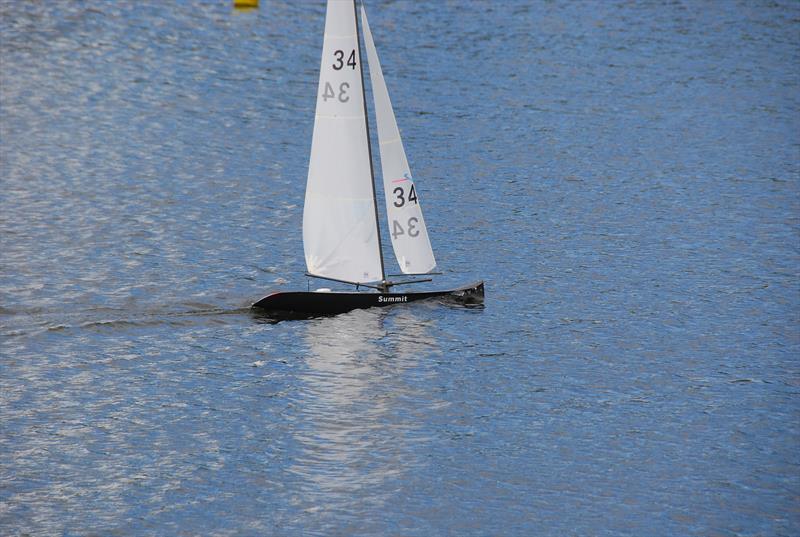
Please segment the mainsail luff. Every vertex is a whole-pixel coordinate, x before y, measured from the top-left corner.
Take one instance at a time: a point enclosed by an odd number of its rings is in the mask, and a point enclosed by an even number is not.
[[[373,96],[378,134],[389,233],[391,237],[395,255],[401,270],[405,274],[420,274],[427,273],[434,269],[436,264],[419,202],[419,195],[414,184],[398,127],[366,15],[365,9],[362,4],[361,15]]]
[[[328,0],[313,134],[303,218],[303,241],[307,269],[311,274],[355,282],[384,281],[384,276],[370,153],[355,0]]]

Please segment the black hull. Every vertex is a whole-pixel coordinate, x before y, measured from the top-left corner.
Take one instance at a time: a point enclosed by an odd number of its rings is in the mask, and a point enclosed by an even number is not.
[[[446,298],[467,304],[478,304],[483,302],[485,284],[481,281],[455,289],[425,292],[389,293],[361,292],[279,292],[273,293],[256,302],[252,307],[255,312],[277,318],[305,318],[317,316],[334,315],[358,309],[389,306],[434,298]]]

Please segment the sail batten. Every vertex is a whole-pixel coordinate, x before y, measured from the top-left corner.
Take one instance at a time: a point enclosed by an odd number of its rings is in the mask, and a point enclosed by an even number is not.
[[[375,47],[364,7],[361,6],[361,16],[375,110],[389,234],[391,238],[394,252],[401,271],[405,274],[417,274],[428,273],[436,267],[436,263],[419,203],[419,195],[413,180]]]

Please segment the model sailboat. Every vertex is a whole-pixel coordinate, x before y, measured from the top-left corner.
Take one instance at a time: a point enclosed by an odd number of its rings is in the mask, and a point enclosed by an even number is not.
[[[303,219],[303,240],[308,276],[356,285],[355,292],[331,291],[327,289],[310,292],[274,292],[254,304],[255,308],[281,314],[312,315],[341,313],[355,309],[390,305],[443,296],[450,296],[469,301],[481,301],[484,293],[483,281],[454,289],[423,292],[391,292],[392,287],[430,281],[430,278],[401,281],[387,281],[383,258],[364,85],[358,22],[354,0],[328,0],[323,48]],[[361,13],[375,108],[389,233],[402,275],[415,277],[430,274],[436,264],[419,202],[419,196],[411,174],[363,6]],[[360,286],[373,291],[359,293]]]

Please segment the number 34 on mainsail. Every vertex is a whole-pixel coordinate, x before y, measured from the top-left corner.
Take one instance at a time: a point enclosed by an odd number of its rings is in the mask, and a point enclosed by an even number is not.
[[[361,56],[360,29],[354,0],[328,0],[322,56],[303,217],[303,242],[308,276],[356,285],[356,291],[275,292],[256,302],[253,307],[261,311],[281,315],[311,316],[341,313],[355,309],[384,306],[437,297],[448,296],[468,302],[483,302],[484,286],[482,281],[454,289],[403,293],[390,291],[394,286],[433,281],[429,278],[394,282],[387,279],[383,258]],[[403,276],[421,276],[431,274],[436,264],[412,175],[407,160],[363,5],[361,15],[373,95],[389,232],[397,261]],[[369,290],[360,293],[360,286]]]

